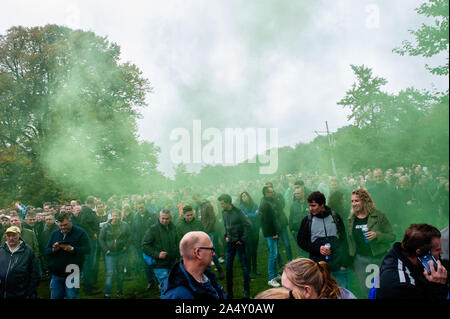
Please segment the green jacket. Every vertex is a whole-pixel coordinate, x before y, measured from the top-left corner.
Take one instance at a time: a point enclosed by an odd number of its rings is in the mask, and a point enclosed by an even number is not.
[[[35,234],[34,231],[28,229],[22,228],[21,232],[21,236],[20,236],[25,243],[32,247],[36,258],[40,258],[40,254],[39,245]],[[6,234],[3,234],[2,240],[0,245],[2,246],[5,244],[6,240]]]
[[[181,217],[177,220],[176,227],[177,232],[178,236],[178,241],[180,241],[186,233],[193,231],[204,231],[204,228],[202,222],[194,217],[192,221],[188,223],[183,217]]]
[[[392,227],[389,221],[383,213],[377,210],[375,210],[368,214],[368,220],[367,224],[369,231],[373,231],[377,233],[377,238],[369,242],[369,246],[371,250],[373,255],[376,256],[387,253],[390,248],[395,240],[395,235],[393,231]],[[352,212],[348,219],[348,233],[349,255],[353,258],[356,254],[356,246],[355,241],[353,237],[353,229],[356,216]]]
[[[150,227],[146,232],[143,238],[142,242],[142,246],[143,250],[147,255],[156,259],[156,265],[152,266],[155,268],[171,268],[176,261],[176,259],[180,257],[179,252],[177,233],[176,226],[172,223],[169,224],[167,230],[159,221]],[[159,254],[163,251],[168,253],[164,259],[159,259]]]

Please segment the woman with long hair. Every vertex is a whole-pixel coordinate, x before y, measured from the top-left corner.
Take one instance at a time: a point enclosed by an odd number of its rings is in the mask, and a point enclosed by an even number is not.
[[[254,297],[254,299],[304,299],[303,296],[299,290],[295,289],[296,290],[292,290],[282,287],[278,287],[280,288],[271,288],[261,292]]]
[[[353,190],[351,196],[352,208],[350,216],[348,220],[348,232],[349,254],[353,259],[356,276],[359,283],[361,298],[367,298],[371,287],[371,279],[367,276],[372,276],[377,273],[384,256],[391,247],[391,245],[395,238],[394,232],[390,223],[385,214],[377,210],[375,204],[367,190],[360,188]],[[367,265],[373,265],[370,272],[366,272]]]
[[[247,266],[250,272],[250,278],[254,278],[255,276],[260,274],[257,269],[257,251],[259,239],[260,229],[261,228],[260,221],[260,217],[258,207],[258,205],[254,203],[253,199],[247,191],[242,191],[239,197],[240,203],[239,208],[246,214],[250,221],[252,225],[252,227],[249,238],[249,242],[246,244],[247,254]]]
[[[330,273],[327,263],[324,261],[316,262],[308,258],[298,258],[285,265],[281,280],[282,280],[282,286],[294,292],[292,294],[295,299],[357,299],[350,291],[345,288],[339,287],[336,281]]]

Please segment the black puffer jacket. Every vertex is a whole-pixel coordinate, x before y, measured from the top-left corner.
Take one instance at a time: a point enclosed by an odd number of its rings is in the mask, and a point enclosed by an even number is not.
[[[95,212],[88,206],[83,206],[77,218],[77,225],[85,230],[91,240],[94,239],[94,235],[98,236],[100,228],[99,227],[99,221],[97,216]]]
[[[149,228],[145,234],[142,243],[142,249],[147,255],[156,259],[156,264],[153,268],[171,268],[176,261],[180,257],[179,253],[178,238],[177,231],[175,225],[171,222],[166,229],[159,221]],[[163,259],[159,259],[159,253],[163,251],[167,252],[167,256]]]
[[[128,248],[131,243],[131,234],[130,227],[127,223],[122,221],[119,225],[119,233],[117,237],[114,236],[113,227],[112,222],[107,222],[102,228],[100,232],[99,241],[101,247],[104,252],[109,250],[112,255],[122,251],[127,248]]]
[[[276,211],[275,206],[274,200],[271,198],[267,198],[265,197],[261,199],[260,207],[261,221],[261,226],[264,237],[272,237],[280,234],[281,228]]]
[[[223,216],[225,231],[225,237],[228,237],[231,243],[239,241],[244,242],[244,243],[248,241],[249,234],[252,228],[252,225],[250,221],[243,211],[233,205],[230,211],[223,211]]]
[[[35,257],[33,249],[29,245],[22,241],[19,246],[18,250],[13,253],[11,253],[6,243],[0,248],[0,299],[26,298],[32,296],[36,290],[40,280],[40,278],[37,261]]]

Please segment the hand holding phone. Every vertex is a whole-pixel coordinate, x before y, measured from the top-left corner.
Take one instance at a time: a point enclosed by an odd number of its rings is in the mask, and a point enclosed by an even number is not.
[[[426,269],[424,269],[423,273],[425,278],[430,282],[441,284],[445,285],[447,281],[447,272],[446,268],[442,266],[441,262],[437,259],[437,270],[433,265],[434,261],[430,260],[429,264],[431,272],[431,274],[428,273]]]
[[[418,260],[422,263],[423,266],[426,270],[429,275],[431,275],[431,268],[430,264],[431,260],[433,262],[434,270],[437,271],[438,267],[436,260],[431,254],[430,252],[429,252],[424,255],[420,256],[417,256]]]

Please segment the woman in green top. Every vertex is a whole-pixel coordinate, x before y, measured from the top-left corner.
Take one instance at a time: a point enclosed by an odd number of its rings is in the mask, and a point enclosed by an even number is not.
[[[349,253],[354,261],[354,268],[360,288],[362,297],[367,298],[375,275],[377,278],[383,257],[391,247],[392,242],[396,239],[391,225],[389,221],[383,213],[377,210],[375,204],[367,190],[360,188],[354,190],[351,195],[352,210],[348,220],[348,233]]]

